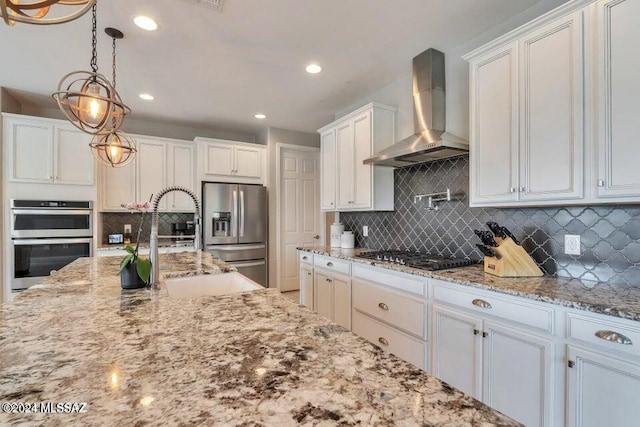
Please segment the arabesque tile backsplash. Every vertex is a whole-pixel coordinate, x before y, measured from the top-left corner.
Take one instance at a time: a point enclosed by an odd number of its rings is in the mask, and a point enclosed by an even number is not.
[[[614,205],[504,209],[468,207],[469,161],[467,156],[403,168],[395,170],[395,212],[341,213],[340,218],[346,228],[354,231],[357,246],[375,249],[398,249],[432,253],[447,257],[460,257],[480,261],[483,257],[474,245],[479,242],[472,229],[486,229],[485,222],[492,220],[509,228],[538,263],[546,274],[636,286],[640,286],[640,205]],[[428,211],[421,202],[413,203],[413,195],[442,191],[448,188],[457,196],[455,201],[440,203],[438,211]],[[581,236],[581,256],[564,255],[564,234],[577,234]],[[362,235],[362,225],[369,225],[369,238]]]

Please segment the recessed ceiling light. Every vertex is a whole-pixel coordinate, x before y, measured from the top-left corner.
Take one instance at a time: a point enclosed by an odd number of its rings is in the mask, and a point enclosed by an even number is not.
[[[257,119],[266,119],[266,115],[261,113],[258,113],[257,115],[256,113],[254,117]]]
[[[152,95],[147,93],[143,93],[139,94],[139,96],[140,98],[147,101],[151,101],[155,99],[156,98]]]
[[[322,67],[320,65],[316,64],[310,64],[306,67],[306,71],[311,74],[317,74],[321,72],[322,71]]]
[[[141,16],[136,16],[134,19],[134,23],[139,27],[142,29],[149,31],[153,31],[157,30],[158,26],[158,24],[151,18],[146,16],[140,15]]]

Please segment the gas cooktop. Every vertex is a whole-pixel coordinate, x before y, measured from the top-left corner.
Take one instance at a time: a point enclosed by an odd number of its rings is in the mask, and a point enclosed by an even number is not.
[[[447,269],[471,265],[473,261],[465,259],[457,259],[453,258],[449,259],[427,254],[423,254],[418,252],[414,252],[394,250],[389,250],[385,251],[378,251],[361,253],[358,257],[362,258],[393,263],[419,269],[431,271]]]

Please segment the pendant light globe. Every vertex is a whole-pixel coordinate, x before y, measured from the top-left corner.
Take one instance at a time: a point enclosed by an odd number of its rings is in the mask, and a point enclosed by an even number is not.
[[[16,22],[29,24],[44,25],[48,25],[65,23],[76,19],[82,16],[90,10],[94,4],[96,0],[33,0],[28,3],[20,3],[20,0],[0,0],[0,15],[8,25],[13,26]]]
[[[101,163],[114,168],[124,166],[130,163],[135,157],[137,150],[135,140],[128,134],[120,130],[112,130],[112,131],[95,135],[90,145],[94,157]]]

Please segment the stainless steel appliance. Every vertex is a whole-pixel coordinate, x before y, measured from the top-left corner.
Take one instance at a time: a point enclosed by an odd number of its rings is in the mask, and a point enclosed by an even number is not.
[[[36,283],[44,277],[81,257],[92,256],[93,244],[93,202],[60,201],[11,200],[11,228],[13,267],[11,286],[12,291],[21,291]]]
[[[266,242],[267,236],[267,201],[266,188],[259,185],[229,184],[219,183],[203,183],[203,231],[205,250],[235,266],[239,272],[262,285],[267,286]]]
[[[393,250],[388,250],[384,251],[377,251],[361,253],[358,257],[377,261],[386,262],[403,265],[414,268],[431,271],[447,269],[471,265],[473,261],[467,259],[445,258],[416,252]]]

